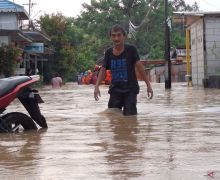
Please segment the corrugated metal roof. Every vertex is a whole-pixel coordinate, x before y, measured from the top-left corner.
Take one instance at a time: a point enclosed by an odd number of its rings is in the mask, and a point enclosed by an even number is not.
[[[37,42],[51,41],[50,37],[43,33],[37,30],[33,30],[31,31],[27,30],[23,30],[23,33],[27,35],[28,36],[29,36]]]
[[[24,7],[8,0],[0,0],[0,13],[17,13],[19,16],[21,20],[28,20],[29,18],[29,16],[27,12],[24,8]]]
[[[181,15],[188,16],[198,16],[213,15],[220,15],[220,11],[195,11],[189,12],[185,11],[187,12],[174,12],[173,14]]]
[[[218,17],[219,19],[220,15],[220,11],[212,11],[208,12],[202,11],[197,11],[195,12],[175,12],[173,13],[173,17],[174,21],[176,21],[178,23],[184,23],[187,27],[199,20],[200,18],[209,17]],[[179,17],[179,21],[178,19]],[[181,18],[183,19],[180,19]]]
[[[9,36],[11,37],[11,41],[18,42],[20,41],[25,42],[33,42],[33,39],[22,32],[23,31],[17,30],[4,30],[0,29],[0,35],[3,36]]]

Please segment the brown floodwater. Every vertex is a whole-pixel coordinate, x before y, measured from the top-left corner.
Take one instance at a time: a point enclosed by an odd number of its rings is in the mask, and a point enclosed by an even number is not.
[[[138,116],[123,117],[120,112],[116,110],[107,110],[108,94],[108,86],[100,86],[102,96],[98,102],[93,99],[93,85],[78,85],[70,82],[58,90],[51,89],[48,85],[40,90],[40,94],[46,103],[40,105],[43,115],[46,117],[49,128],[46,130],[39,129],[38,131],[21,132],[13,134],[0,134],[0,179],[55,180],[96,180],[101,179],[108,180],[137,180],[197,180],[220,179],[220,89],[207,89],[195,87],[187,87],[185,83],[172,83],[172,90],[165,90],[164,84],[152,84],[154,91],[154,98],[151,100],[147,99],[144,83],[140,82],[141,90],[138,96]],[[8,107],[7,112],[13,111],[26,112],[17,100]]]

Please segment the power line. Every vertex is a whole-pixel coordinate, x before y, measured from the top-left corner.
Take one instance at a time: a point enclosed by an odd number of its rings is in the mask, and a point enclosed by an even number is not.
[[[29,16],[30,18],[32,14],[31,13],[33,6],[37,4],[36,3],[32,3],[31,0],[29,0],[29,3],[25,4],[22,5],[28,5],[29,9]]]
[[[150,12],[155,8],[157,9],[159,7],[160,3],[156,4],[156,0],[152,0],[151,2],[150,0],[149,6],[148,4],[149,8],[145,16],[142,20],[140,24],[141,25],[136,25],[138,26],[134,25],[131,21],[129,16],[129,34],[128,32],[129,37],[133,36],[135,40],[137,32],[137,30],[142,26],[144,25],[142,24],[148,23],[149,19],[148,18]],[[153,6],[156,5],[155,7]]]

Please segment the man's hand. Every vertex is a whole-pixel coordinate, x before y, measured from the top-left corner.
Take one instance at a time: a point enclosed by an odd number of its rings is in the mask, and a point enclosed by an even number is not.
[[[94,93],[94,97],[97,102],[99,99],[100,96],[101,98],[100,89],[99,91],[99,86],[95,86]]]
[[[153,91],[151,86],[149,84],[147,87],[147,94],[150,99],[154,98],[153,97]]]
[[[147,86],[147,95],[151,100],[153,97],[153,91],[149,80],[149,76],[150,75],[146,74],[143,64],[142,65],[141,61],[137,61],[135,65],[135,66],[142,77]]]

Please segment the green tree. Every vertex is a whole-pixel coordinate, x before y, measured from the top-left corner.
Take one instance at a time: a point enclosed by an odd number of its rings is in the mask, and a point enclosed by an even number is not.
[[[20,54],[20,53],[19,49],[14,47],[10,45],[4,45],[0,47],[0,75],[3,74],[7,77],[14,75],[15,69],[18,62],[17,61]]]
[[[46,15],[40,17],[39,23],[42,31],[49,35],[51,38],[51,44],[55,51],[54,58],[52,66],[51,73],[56,72],[60,73],[64,80],[71,80],[75,72],[75,64],[76,60],[75,57],[76,57],[73,39],[72,36],[74,37],[74,32],[72,29],[72,21],[61,14],[57,13],[58,14],[44,14]]]
[[[184,0],[173,0],[170,2],[172,7],[173,11],[198,11],[199,9],[197,2],[193,2],[195,3],[191,6],[187,4],[186,4]]]
[[[52,39],[51,45],[55,48],[56,52],[54,56],[54,61],[52,69],[64,74],[67,79],[72,79],[73,75],[79,72],[92,69],[97,60],[101,58],[105,49],[112,45],[108,34],[109,28],[114,24],[118,23],[123,25],[129,33],[128,41],[136,45],[142,58],[160,59],[164,57],[164,3],[160,0],[91,0],[91,5],[85,3],[83,4],[84,10],[78,18],[67,18],[60,14],[54,14],[50,15],[46,14],[40,18],[41,29],[47,33]],[[184,27],[179,27],[173,26],[171,30],[171,46],[175,47],[184,46],[185,42],[184,35]],[[174,11],[186,10],[189,11],[194,10],[198,10],[198,7],[196,3],[192,6],[187,5],[183,0],[174,0],[169,2],[169,14],[171,18]]]
[[[102,42],[106,42],[106,44],[100,43],[104,46],[103,49],[111,43],[107,39],[106,32],[108,32],[108,28],[115,23],[119,23],[126,27],[127,31],[131,30],[130,25],[131,27],[131,23],[134,25],[133,32],[128,40],[128,41],[133,43],[137,46],[141,56],[150,58],[155,59],[159,58],[163,58],[164,50],[164,5],[163,1],[159,0],[113,0],[115,1],[107,0],[92,0],[90,5],[84,4],[85,11],[81,15],[76,21],[77,26],[81,27],[87,34],[95,36],[101,39]],[[173,11],[187,11],[198,10],[198,7],[196,3],[192,6],[187,5],[184,0],[174,0],[169,3],[169,13],[171,18]],[[183,29],[175,27],[171,31],[171,46],[184,46],[185,40],[183,37]]]

